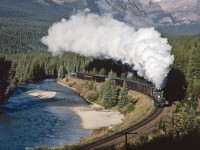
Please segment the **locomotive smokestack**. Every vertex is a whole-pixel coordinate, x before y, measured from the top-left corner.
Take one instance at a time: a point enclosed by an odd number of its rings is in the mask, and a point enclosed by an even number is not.
[[[55,23],[50,27],[48,31],[48,35],[42,38],[41,42],[48,46],[49,51],[50,51],[54,54],[58,54],[63,51],[69,51],[81,54],[87,56],[92,56],[96,57],[103,56],[106,58],[111,58],[133,65],[133,69],[137,71],[138,75],[154,83],[157,89],[161,89],[162,84],[170,69],[170,66],[173,62],[174,58],[171,54],[171,47],[168,43],[167,39],[161,37],[160,33],[153,28],[142,28],[136,31],[133,26],[130,26],[124,23],[117,20],[113,19],[111,15],[106,15],[100,16],[96,14],[91,14],[87,12],[87,14],[83,13],[79,13],[75,15],[71,16],[69,20],[62,19],[61,22]]]

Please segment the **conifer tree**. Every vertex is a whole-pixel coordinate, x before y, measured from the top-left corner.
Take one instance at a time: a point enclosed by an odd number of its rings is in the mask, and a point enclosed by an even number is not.
[[[58,79],[64,78],[65,76],[64,69],[63,65],[60,65],[58,72]]]
[[[199,102],[198,101],[200,98],[200,80],[199,80],[195,78],[193,84],[193,98],[195,102]]]
[[[110,73],[108,78],[106,80],[104,86],[104,92],[103,96],[104,102],[105,103],[107,107],[112,107],[116,105],[117,89],[113,74],[112,70],[111,73]]]
[[[124,73],[122,73],[121,76],[121,78],[125,79],[126,78],[126,74]]]
[[[194,109],[192,105],[188,111],[187,117],[185,121],[185,126],[188,132],[189,131],[194,131],[197,127],[197,118],[195,109]]]
[[[99,72],[100,75],[106,75],[107,73],[105,69],[103,68],[101,68]]]
[[[128,90],[126,82],[125,83],[124,81],[123,86],[120,91],[119,97],[119,101],[118,104],[120,108],[121,108],[127,105],[128,103]]]
[[[198,50],[193,50],[193,52],[191,54],[189,61],[187,73],[187,77],[190,79],[194,79],[196,77],[198,79],[200,79],[200,66],[199,68],[200,64],[200,58],[199,60],[200,56],[200,52],[199,54]]]
[[[103,101],[104,97],[105,92],[104,94],[105,88],[105,82],[103,82],[102,85],[101,85],[98,93],[101,100],[102,99]]]

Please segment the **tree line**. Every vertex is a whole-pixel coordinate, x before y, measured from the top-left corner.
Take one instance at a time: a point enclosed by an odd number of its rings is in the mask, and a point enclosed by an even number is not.
[[[15,88],[15,70],[13,65],[11,61],[7,60],[4,56],[0,55],[0,104],[2,104],[5,100],[7,98],[12,94],[12,92]]]
[[[200,100],[200,41],[200,35],[195,35],[193,36],[184,36],[171,38],[170,37],[169,42],[172,46],[172,52],[175,58],[175,59],[174,63],[172,67],[179,70],[183,73],[184,76],[186,81],[186,87],[185,85],[186,90],[185,99],[186,100],[192,101],[189,103],[193,103],[197,104],[198,100],[199,98]]]
[[[3,54],[6,59],[12,63],[10,64],[14,64],[16,72],[15,77],[18,83],[25,83],[52,76],[57,77],[60,69],[62,70],[64,74],[71,72],[88,72],[98,74],[108,74],[109,71],[112,70],[120,76],[122,72],[124,77],[127,76],[127,72],[132,70],[128,66],[112,60],[108,61],[109,60],[103,61],[97,60],[91,57],[85,57],[78,54],[73,53],[69,52],[66,52],[61,55],[52,57],[52,54],[46,51],[34,50],[29,53],[25,52],[22,48],[19,53],[9,54],[11,53],[5,53],[1,49],[1,54]],[[189,96],[192,100],[192,102],[197,103],[198,98],[200,98],[200,56],[200,43],[198,42],[200,39],[200,35],[196,35],[194,36],[186,36],[169,38],[169,42],[172,47],[172,52],[175,57],[175,61],[172,67],[181,71],[185,78],[187,86],[185,86],[186,92],[184,96],[187,102]],[[133,72],[132,79],[143,80],[137,76],[135,72]]]

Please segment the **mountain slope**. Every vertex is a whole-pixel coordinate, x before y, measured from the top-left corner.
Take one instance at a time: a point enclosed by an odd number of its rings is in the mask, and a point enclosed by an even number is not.
[[[112,6],[119,10],[118,8],[129,13],[131,13],[134,15],[142,16],[146,16],[151,18],[153,19],[155,23],[164,24],[168,23],[169,24],[180,24],[184,23],[188,24],[190,23],[199,22],[200,20],[200,0],[105,0]],[[115,7],[116,5],[119,7]]]
[[[78,4],[77,2],[73,2],[67,3],[64,5],[59,4],[54,2],[51,0],[6,0],[0,0],[0,17],[5,18],[25,19],[32,20],[41,20],[52,21],[59,20],[64,17],[67,18],[68,18],[71,13],[73,12],[74,8],[78,8]]]

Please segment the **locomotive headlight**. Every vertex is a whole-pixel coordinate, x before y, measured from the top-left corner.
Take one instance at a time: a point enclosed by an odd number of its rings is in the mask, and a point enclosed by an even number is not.
[[[160,99],[161,97],[162,96],[158,95],[157,98]]]

